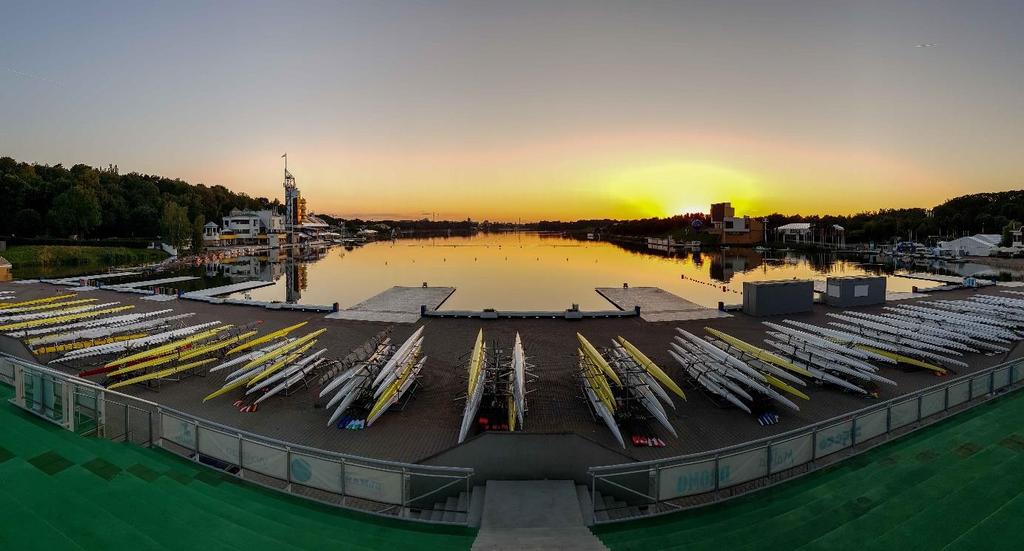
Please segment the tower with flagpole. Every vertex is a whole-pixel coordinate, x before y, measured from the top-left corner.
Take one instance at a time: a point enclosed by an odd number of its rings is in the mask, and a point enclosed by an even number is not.
[[[285,228],[289,235],[293,234],[303,222],[305,215],[305,206],[299,189],[296,184],[295,179],[288,169],[287,162],[287,153],[281,156],[284,160],[284,183],[283,183],[285,194]]]

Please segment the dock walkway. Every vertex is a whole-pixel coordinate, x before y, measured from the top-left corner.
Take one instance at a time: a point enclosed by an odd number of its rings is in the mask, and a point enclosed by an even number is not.
[[[385,322],[392,323],[415,323],[421,317],[421,307],[425,306],[431,310],[437,310],[455,291],[455,287],[404,287],[396,286],[347,309],[325,316],[330,319]]]
[[[640,318],[648,322],[682,321],[722,318],[732,317],[730,314],[694,303],[657,287],[602,287],[594,290],[618,308],[622,310],[633,310],[636,306],[640,306]]]
[[[243,282],[205,289],[189,292],[182,295],[182,298],[205,301],[209,302],[216,297],[257,288],[275,285],[274,281],[246,281]]]

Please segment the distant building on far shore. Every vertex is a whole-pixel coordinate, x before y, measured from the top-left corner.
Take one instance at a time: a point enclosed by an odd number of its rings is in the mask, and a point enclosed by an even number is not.
[[[763,221],[749,216],[736,217],[734,209],[729,202],[711,204],[711,217],[712,227],[708,229],[709,234],[718,235],[720,245],[734,245],[747,246],[759,244],[765,242],[765,227]]]
[[[938,243],[939,249],[950,252],[956,256],[973,256],[986,257],[991,255],[999,247],[1002,237],[1000,234],[978,234],[971,236],[967,236],[948,241],[942,241]]]

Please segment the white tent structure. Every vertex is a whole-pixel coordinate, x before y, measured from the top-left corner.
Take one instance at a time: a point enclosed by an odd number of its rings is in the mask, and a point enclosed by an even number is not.
[[[812,223],[802,222],[786,224],[773,229],[777,239],[784,243],[803,244],[816,244],[841,247],[845,245],[845,228],[834,223],[831,227],[824,226],[812,227]]]
[[[1001,240],[1001,235],[997,234],[978,234],[971,236],[967,236],[948,241],[942,241],[937,244],[942,251],[948,251],[954,255],[963,256],[988,256],[997,249]]]

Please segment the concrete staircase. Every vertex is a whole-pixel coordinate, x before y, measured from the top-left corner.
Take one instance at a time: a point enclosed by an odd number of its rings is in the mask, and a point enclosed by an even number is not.
[[[595,491],[593,495],[593,501],[597,504],[593,509],[593,518],[598,522],[619,520],[647,516],[649,505],[631,505],[627,502],[621,501],[610,495],[604,495],[599,491]],[[585,486],[580,486],[586,494],[585,499],[588,506],[591,502],[591,497],[589,489]],[[589,517],[591,511],[586,511],[585,515],[588,525],[594,523]],[[583,497],[581,497],[581,503],[583,503]]]
[[[473,526],[479,526],[483,507],[485,490],[484,486],[476,486],[468,492],[461,492],[456,496],[450,496],[444,500],[436,503],[431,507],[419,509],[411,509],[407,514],[408,518],[416,519],[434,522],[448,522]]]
[[[487,483],[479,532],[472,548],[479,551],[547,549],[574,550],[606,550],[605,546],[587,528],[584,519],[585,503],[581,502],[581,490],[571,481],[488,481]]]

